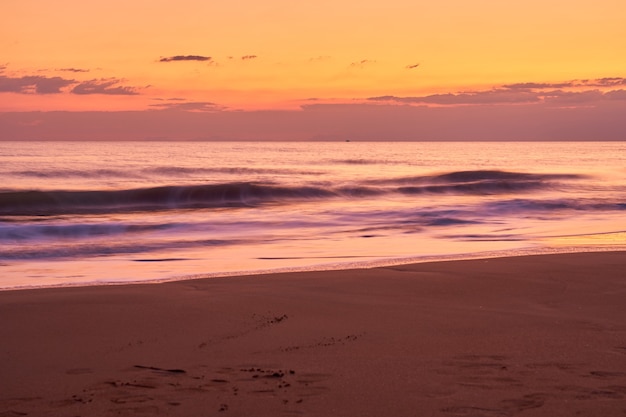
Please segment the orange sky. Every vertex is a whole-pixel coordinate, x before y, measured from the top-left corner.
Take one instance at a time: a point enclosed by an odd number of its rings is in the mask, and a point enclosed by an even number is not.
[[[532,0],[504,2],[500,0],[388,1],[350,0],[287,1],[125,0],[92,1],[64,0],[1,0],[0,15],[0,112],[51,111],[92,111],[176,109],[181,111],[298,110],[310,103],[433,106],[536,103],[545,101],[581,103],[581,94],[596,94],[596,100],[622,98],[626,85],[626,4],[623,0],[569,1]]]

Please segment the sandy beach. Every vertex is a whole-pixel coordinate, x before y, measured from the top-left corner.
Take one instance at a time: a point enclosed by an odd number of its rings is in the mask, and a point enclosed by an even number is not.
[[[535,256],[419,264],[362,270],[295,273],[186,281],[158,284],[25,290],[0,292],[0,416],[126,416],[149,415],[176,416],[517,416],[626,416],[626,252],[606,252]]]

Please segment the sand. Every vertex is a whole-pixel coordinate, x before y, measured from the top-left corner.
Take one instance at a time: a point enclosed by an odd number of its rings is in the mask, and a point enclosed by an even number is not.
[[[365,270],[296,273],[199,280],[159,284],[29,290],[0,292],[0,416],[378,416],[626,416],[626,252],[552,255],[407,265]]]

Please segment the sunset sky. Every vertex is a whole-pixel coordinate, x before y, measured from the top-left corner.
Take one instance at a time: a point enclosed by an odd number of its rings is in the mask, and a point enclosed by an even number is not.
[[[388,1],[293,1],[119,0],[97,1],[59,0],[1,0],[0,5],[0,139],[387,139],[391,140],[464,139],[563,139],[626,140],[626,4],[623,0],[570,1],[552,0],[503,1],[499,0]]]

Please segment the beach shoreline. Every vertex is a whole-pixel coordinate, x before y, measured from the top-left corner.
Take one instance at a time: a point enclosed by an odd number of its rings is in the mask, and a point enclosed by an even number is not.
[[[341,261],[328,263],[313,263],[300,265],[243,270],[234,269],[217,272],[208,272],[167,276],[159,278],[126,279],[106,279],[102,278],[89,281],[75,281],[73,277],[68,280],[59,279],[51,280],[38,276],[38,284],[26,284],[23,279],[16,278],[16,271],[10,271],[11,277],[8,282],[19,282],[20,284],[7,285],[5,280],[0,288],[0,292],[60,288],[138,285],[150,285],[184,281],[189,281],[218,278],[243,277],[292,273],[321,272],[373,269],[415,264],[449,262],[530,256],[588,253],[619,252],[626,251],[626,244],[622,243],[624,232],[614,232],[604,234],[611,237],[619,235],[619,241],[607,242],[589,241],[598,235],[585,236],[575,245],[551,245],[522,247],[514,249],[493,250],[470,253],[457,253],[421,256],[385,257],[366,257],[372,259],[364,260],[346,260],[354,257],[348,256],[340,256],[330,257],[334,260],[345,259]],[[177,258],[153,258],[140,261],[144,263],[175,263],[185,260]]]
[[[0,416],[34,415],[83,416],[92,415],[178,415],[435,416],[524,416],[624,415],[626,404],[626,252],[590,252],[408,264],[366,269],[300,272],[176,281],[147,285],[117,285],[30,289],[0,292],[0,340],[5,364],[0,381]]]

